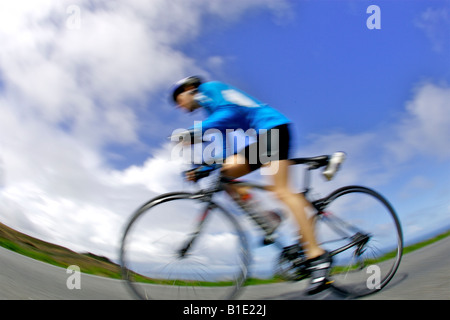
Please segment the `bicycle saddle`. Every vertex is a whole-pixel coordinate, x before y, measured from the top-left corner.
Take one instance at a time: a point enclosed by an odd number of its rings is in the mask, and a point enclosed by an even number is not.
[[[330,156],[326,155],[321,155],[323,156],[310,157],[289,159],[295,163],[293,164],[303,164],[307,165],[311,169],[315,169],[326,166],[328,164]]]

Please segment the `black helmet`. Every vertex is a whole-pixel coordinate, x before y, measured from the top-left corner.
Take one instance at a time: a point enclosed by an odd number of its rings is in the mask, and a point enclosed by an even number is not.
[[[180,80],[173,85],[172,94],[172,98],[175,103],[176,99],[179,94],[183,92],[185,88],[189,86],[193,86],[197,88],[202,84],[203,80],[198,76],[190,76]]]

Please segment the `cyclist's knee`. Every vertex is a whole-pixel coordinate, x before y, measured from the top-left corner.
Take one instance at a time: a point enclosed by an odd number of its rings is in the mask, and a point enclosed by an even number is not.
[[[233,178],[237,178],[245,175],[251,172],[246,164],[243,165],[224,165],[221,170],[222,175],[228,177]]]
[[[222,175],[229,177],[236,178],[240,177],[247,174],[251,172],[250,166],[248,164],[245,158],[243,158],[238,155],[234,155],[226,159],[226,160],[222,167],[221,171]]]

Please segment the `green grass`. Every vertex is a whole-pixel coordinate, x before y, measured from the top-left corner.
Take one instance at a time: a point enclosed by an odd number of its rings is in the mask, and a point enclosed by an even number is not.
[[[66,248],[37,239],[19,232],[0,223],[0,246],[15,252],[43,262],[51,264],[59,267],[66,268],[71,265],[76,265],[80,267],[81,272],[96,275],[119,279],[121,278],[120,267],[112,262],[107,257],[101,257],[91,253],[78,253]]]
[[[408,246],[404,248],[403,253],[404,254],[420,249],[434,243],[443,239],[449,236],[450,236],[450,230],[449,230],[445,232],[427,240]]]
[[[0,246],[1,246],[15,252],[34,259],[54,265],[61,267],[66,267],[64,264],[60,263],[47,254],[45,253],[34,250],[30,250],[18,244],[5,239],[0,239]]]

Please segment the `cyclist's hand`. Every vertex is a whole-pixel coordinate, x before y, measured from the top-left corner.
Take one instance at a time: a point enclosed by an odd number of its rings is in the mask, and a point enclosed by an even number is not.
[[[199,179],[196,177],[196,173],[195,170],[197,169],[191,169],[193,170],[189,170],[185,172],[185,177],[187,181],[195,182]]]
[[[213,171],[221,167],[221,165],[219,164],[214,164],[210,165],[203,165],[199,167],[186,171],[185,172],[186,180],[194,182],[196,182],[201,179],[207,177]]]

